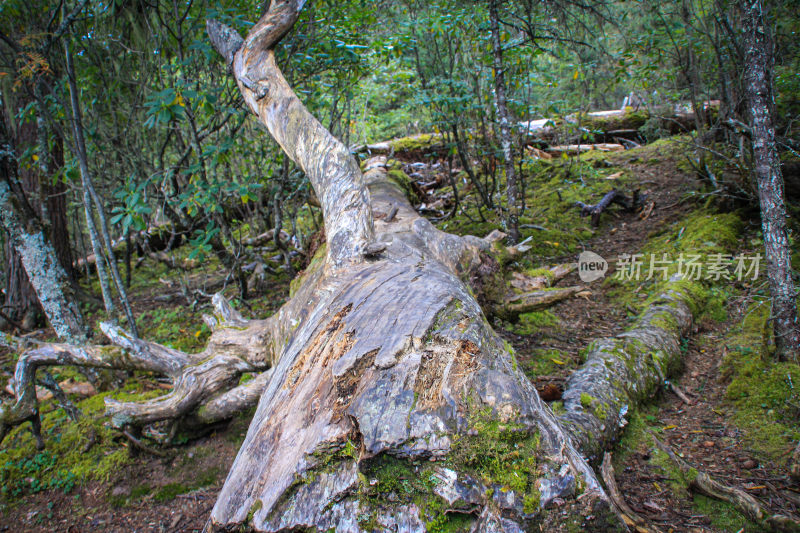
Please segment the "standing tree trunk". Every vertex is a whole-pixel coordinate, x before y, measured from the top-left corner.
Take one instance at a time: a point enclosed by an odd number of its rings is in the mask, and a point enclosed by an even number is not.
[[[8,241],[19,255],[22,264],[47,318],[57,335],[66,342],[79,345],[83,344],[87,341],[89,333],[67,277],[57,258],[56,253],[49,241],[34,210],[28,202],[18,178],[15,150],[4,117],[0,112],[0,221],[8,235]]]
[[[55,251],[59,262],[70,281],[74,280],[72,273],[72,257],[66,215],[66,187],[62,180],[54,182],[50,176],[63,166],[63,149],[59,138],[53,144],[53,150],[49,148],[47,131],[43,121],[34,122],[24,121],[18,125],[14,146],[25,148],[36,148],[37,162],[18,170],[20,186],[20,193],[25,195],[25,201],[31,207]],[[5,246],[6,270],[6,296],[2,311],[27,329],[33,329],[42,317],[42,310],[36,292],[29,280],[21,259],[14,247],[8,240]]]
[[[500,138],[504,161],[506,180],[506,192],[508,207],[506,218],[506,225],[510,239],[514,244],[520,240],[519,217],[520,213],[518,183],[513,159],[512,138],[506,94],[506,88],[504,76],[504,68],[497,7],[500,0],[489,0],[490,25],[492,37],[494,80],[495,84],[494,91],[494,100],[500,127]]]
[[[746,93],[750,115],[756,178],[761,210],[762,228],[764,238],[768,277],[772,302],[772,316],[777,356],[779,360],[800,360],[800,328],[798,324],[797,293],[792,277],[784,198],[784,189],[780,163],[776,148],[773,118],[774,102],[772,71],[774,56],[773,46],[761,0],[748,0],[742,4],[745,39],[745,67]]]
[[[40,119],[37,124],[39,131],[40,161],[45,161],[40,167],[43,177],[42,189],[44,197],[42,210],[46,211],[49,224],[50,240],[54,248],[60,264],[71,281],[76,280],[73,262],[72,247],[70,241],[67,211],[67,188],[64,179],[60,178],[54,181],[49,177],[56,174],[64,165],[63,139],[57,135],[53,139],[52,148],[50,148],[48,138],[48,130],[44,121]]]
[[[19,254],[8,240],[5,247],[6,275],[5,300],[3,304],[3,312],[26,329],[34,329],[42,320],[41,308],[35,291],[29,280],[24,268]],[[25,195],[26,201],[36,213],[37,218],[41,221],[41,198],[40,177],[35,164],[18,169],[20,188],[20,194]],[[23,120],[17,125],[14,146],[33,148],[37,142],[37,129],[35,123]],[[11,130],[6,133],[11,136]]]
[[[69,40],[64,39],[64,47],[71,106],[75,154],[78,159],[83,189],[84,207],[87,225],[96,259],[96,265],[107,313],[113,318],[113,306],[107,274],[103,265],[107,265],[116,289],[130,329],[134,337],[138,336],[136,324],[123,281],[118,269],[103,204],[94,187],[88,165],[88,159],[85,142],[81,111],[76,83],[72,57],[69,47]],[[94,222],[93,211],[93,205],[97,212],[100,223],[99,232]]]

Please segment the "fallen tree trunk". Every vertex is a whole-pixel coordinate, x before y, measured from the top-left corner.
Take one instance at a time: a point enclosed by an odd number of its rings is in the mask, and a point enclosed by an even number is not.
[[[588,288],[581,286],[573,286],[571,287],[559,288],[535,290],[534,291],[510,295],[505,302],[504,309],[506,317],[514,317],[520,314],[542,309],[560,301],[585,292],[588,296],[589,293]]]
[[[638,319],[631,329],[614,337],[597,340],[590,345],[585,363],[568,378],[563,396],[563,412],[558,417],[569,430],[577,447],[589,458],[600,459],[604,450],[604,443],[613,442],[626,424],[625,416],[631,408],[658,392],[668,376],[678,368],[682,359],[680,340],[689,332],[693,319],[692,311],[703,304],[691,286],[676,276]]]
[[[245,320],[218,296],[216,316],[208,319],[214,331],[204,353],[191,355],[133,338],[117,328],[103,326],[114,347],[44,345],[21,355],[15,374],[17,402],[0,409],[0,436],[21,419],[38,424],[34,386],[37,367],[62,364],[144,370],[168,376],[175,387],[167,396],[140,403],[107,402],[112,423],[136,440],[136,429],[151,423],[204,424],[227,417],[258,400],[258,406],[245,439],[211,513],[211,526],[225,531],[245,526],[261,531],[290,531],[304,529],[424,531],[429,522],[445,523],[457,517],[466,528],[481,531],[560,530],[571,526],[604,531],[618,523],[609,502],[582,453],[606,447],[616,435],[622,408],[602,417],[614,430],[602,425],[599,408],[589,413],[574,406],[575,391],[587,391],[613,408],[610,392],[631,393],[658,386],[662,377],[638,351],[630,362],[640,374],[626,374],[609,362],[629,383],[607,385],[588,386],[595,368],[594,356],[567,386],[564,415],[558,419],[543,401],[488,322],[478,301],[504,298],[496,281],[496,265],[486,240],[443,233],[418,214],[380,164],[370,164],[364,176],[346,148],[316,121],[292,92],[275,63],[273,47],[297,19],[301,3],[292,0],[273,3],[245,42],[228,27],[209,21],[209,36],[230,64],[246,102],[288,154],[309,177],[323,210],[327,245],[298,281],[299,287],[276,314],[264,320]],[[658,333],[654,317],[644,316],[640,338],[673,345],[672,333]],[[412,488],[392,498],[388,480],[403,471]],[[243,372],[260,373],[254,380],[237,386]]]

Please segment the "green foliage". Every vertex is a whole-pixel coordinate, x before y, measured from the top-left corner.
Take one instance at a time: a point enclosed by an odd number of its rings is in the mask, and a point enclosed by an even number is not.
[[[110,222],[119,225],[122,233],[126,233],[130,228],[134,231],[140,231],[146,229],[145,215],[149,214],[152,210],[146,203],[144,197],[144,190],[147,183],[142,183],[137,186],[132,180],[128,180],[123,187],[118,190],[114,195],[116,199],[123,203],[120,205],[116,205],[112,210],[113,215]]]

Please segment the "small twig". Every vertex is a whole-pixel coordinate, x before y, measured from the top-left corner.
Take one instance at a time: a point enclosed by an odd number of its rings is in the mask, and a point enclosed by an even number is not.
[[[545,227],[540,225],[532,224],[521,224],[519,227],[522,229],[533,229],[543,231],[550,231]]]
[[[54,398],[59,405],[74,422],[78,421],[81,415],[81,411],[72,403],[50,373],[45,368],[38,379],[39,383],[51,392]]]
[[[618,488],[616,483],[614,470],[612,465],[610,452],[605,452],[601,468],[601,475],[606,486],[609,497],[616,508],[619,515],[623,521],[628,527],[632,528],[641,533],[652,531],[647,525],[647,521],[636,513],[628,506]]]
[[[693,403],[691,399],[676,385],[670,381],[666,381],[667,384],[672,392],[682,401],[687,405],[692,405]]]

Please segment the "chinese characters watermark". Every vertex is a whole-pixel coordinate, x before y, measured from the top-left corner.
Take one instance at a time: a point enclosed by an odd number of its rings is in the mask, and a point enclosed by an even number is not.
[[[622,254],[616,259],[614,278],[620,280],[666,280],[671,273],[679,275],[682,279],[715,281],[724,280],[733,281],[756,280],[759,274],[762,257],[760,253],[735,255],[718,253],[702,256],[698,254],[681,254],[674,256],[664,253],[638,254]],[[599,255],[588,251],[580,254],[578,262],[578,273],[581,280],[588,283],[603,278],[609,269],[609,263]]]

